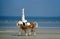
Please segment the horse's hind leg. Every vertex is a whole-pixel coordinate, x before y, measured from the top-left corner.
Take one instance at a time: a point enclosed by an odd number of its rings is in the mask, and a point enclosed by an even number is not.
[[[26,35],[27,36],[28,36],[27,32]]]
[[[31,30],[31,31],[33,35],[36,35],[36,33],[34,29]]]
[[[31,32],[29,32],[29,35],[31,35]]]
[[[36,32],[34,30],[34,35],[36,35]]]
[[[31,35],[31,30],[30,28],[28,34]]]

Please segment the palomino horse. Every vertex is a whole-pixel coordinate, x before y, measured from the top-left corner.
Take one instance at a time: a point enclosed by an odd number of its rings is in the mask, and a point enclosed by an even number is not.
[[[29,22],[26,23],[19,21],[17,24],[20,29],[22,29],[20,31],[21,33],[23,29],[24,30],[26,35],[28,35],[26,31],[28,30],[26,29],[30,29],[30,30],[29,34],[30,36],[33,31],[34,35],[36,35],[34,30],[35,26],[36,25],[32,22],[31,22],[27,23]]]

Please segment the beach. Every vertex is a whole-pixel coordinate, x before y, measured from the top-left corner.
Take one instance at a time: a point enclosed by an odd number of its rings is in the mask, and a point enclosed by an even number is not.
[[[60,39],[60,28],[41,28],[35,29],[36,35],[34,37],[33,35],[31,36],[19,35],[18,34],[19,29],[17,28],[0,28],[0,39]]]

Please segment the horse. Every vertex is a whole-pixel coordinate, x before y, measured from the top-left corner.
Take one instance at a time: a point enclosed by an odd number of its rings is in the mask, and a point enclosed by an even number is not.
[[[25,23],[21,21],[18,21],[17,24],[20,29],[20,31],[21,33],[23,29],[27,37],[28,34],[31,35],[33,35],[30,33],[34,33],[35,36],[36,34],[34,28],[36,27],[34,23],[32,22],[27,22]],[[30,29],[30,32],[27,34],[27,29]]]

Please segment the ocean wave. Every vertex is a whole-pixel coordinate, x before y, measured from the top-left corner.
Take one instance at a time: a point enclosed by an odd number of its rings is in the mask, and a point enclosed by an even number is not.
[[[53,21],[55,22],[51,21],[47,21],[43,22],[37,22],[40,23],[60,23],[60,21]]]
[[[60,28],[60,27],[37,27],[40,28]]]

